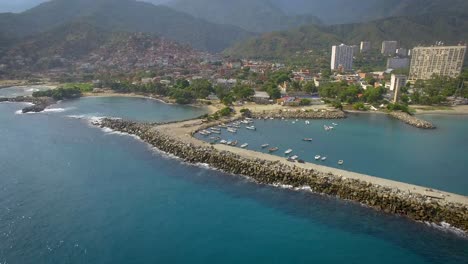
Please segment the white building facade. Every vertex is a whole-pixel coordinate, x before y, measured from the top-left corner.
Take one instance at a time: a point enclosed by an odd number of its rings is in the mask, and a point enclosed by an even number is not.
[[[352,69],[353,61],[353,47],[342,44],[338,46],[332,46],[331,67],[332,70],[339,70],[348,71]]]
[[[412,53],[409,80],[417,80],[419,79],[424,80],[430,79],[434,75],[445,76],[454,78],[460,75],[463,65],[467,46],[434,46],[432,47],[416,47],[412,49]]]

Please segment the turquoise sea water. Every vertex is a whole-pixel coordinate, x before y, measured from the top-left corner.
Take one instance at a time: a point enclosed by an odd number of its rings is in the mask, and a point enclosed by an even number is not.
[[[398,217],[377,212],[354,203],[301,191],[294,191],[256,184],[245,178],[183,163],[151,149],[148,145],[129,136],[105,132],[89,125],[87,120],[72,118],[67,116],[91,113],[87,110],[80,111],[80,106],[68,111],[18,115],[21,104],[0,103],[0,242],[0,263],[421,263],[468,263],[468,239],[454,233]],[[188,108],[169,118],[185,119],[193,116],[193,109]],[[130,99],[122,107],[138,109],[142,101]],[[152,111],[156,115],[164,105],[153,101]],[[179,111],[178,106],[169,106],[168,111]],[[158,119],[152,115],[151,121]]]
[[[293,149],[292,155],[297,155],[302,159],[306,161],[394,180],[430,187],[461,194],[468,195],[468,175],[467,171],[468,157],[466,153],[468,149],[468,116],[459,116],[425,115],[421,117],[436,124],[438,128],[434,130],[422,130],[408,125],[381,114],[351,114],[347,119],[339,120],[311,120],[309,125],[302,120],[255,120],[254,124],[258,131],[248,130],[244,128],[240,129],[236,135],[223,130],[221,137],[227,140],[238,140],[239,144],[248,143],[250,149],[265,152],[269,149],[262,149],[261,144],[268,144],[281,148],[275,155],[284,156],[284,150]],[[314,160],[315,155],[327,156],[327,160],[323,162]],[[332,131],[325,131],[324,125],[333,126],[332,122],[337,124]],[[313,142],[304,142],[303,138],[313,138]],[[338,160],[344,160],[344,165],[338,165]],[[197,136],[209,141],[209,137]]]

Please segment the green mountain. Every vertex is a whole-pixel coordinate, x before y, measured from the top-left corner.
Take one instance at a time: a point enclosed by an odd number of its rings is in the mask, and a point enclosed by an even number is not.
[[[344,24],[370,21],[389,17],[402,16],[414,16],[428,14],[437,14],[443,12],[467,12],[468,8],[468,1],[464,0],[366,0],[271,0],[273,4],[289,15],[296,15],[307,14],[316,16],[322,21],[327,24]]]
[[[343,43],[350,45],[355,44],[357,45],[364,40],[372,42],[374,48],[378,48],[383,40],[398,40],[402,46],[410,48],[419,44],[431,44],[438,41],[455,44],[459,42],[466,42],[468,39],[468,14],[442,14],[440,15],[424,15],[412,17],[397,17],[384,19],[363,23],[325,26],[315,25],[304,26],[299,28],[287,31],[268,33],[256,38],[252,38],[246,41],[238,43],[225,51],[226,55],[255,58],[285,58],[293,55],[297,52],[303,52],[309,50],[329,50],[331,45]]]
[[[196,17],[205,19],[213,23],[234,25],[242,28],[248,31],[257,32],[266,32],[278,30],[284,30],[306,24],[319,23],[321,21],[314,16],[308,14],[288,16],[283,10],[272,4],[270,0],[180,0],[175,0],[167,4],[172,8],[187,13]]]
[[[94,24],[107,31],[121,31],[153,33],[183,43],[187,43],[198,49],[213,51],[220,51],[235,42],[252,35],[252,34],[235,26],[214,24],[171,9],[164,6],[158,6],[133,0],[52,0],[19,14],[4,13],[0,15],[0,31],[6,38],[13,39],[33,35],[53,29],[66,23],[84,21]]]
[[[158,66],[154,63],[171,56],[174,64],[181,62],[182,66],[192,58],[196,60],[200,58],[199,52],[195,51],[187,45],[183,45],[150,34],[108,31],[103,30],[90,23],[84,22],[77,22],[64,25],[47,32],[28,37],[9,46],[0,57],[0,64],[7,65],[4,74],[47,71],[53,69],[67,69],[72,72],[85,66],[100,70],[110,69],[120,71],[130,71],[139,68]]]

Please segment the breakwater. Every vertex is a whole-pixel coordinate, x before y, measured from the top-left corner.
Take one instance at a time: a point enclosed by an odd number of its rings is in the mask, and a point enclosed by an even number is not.
[[[187,142],[176,135],[184,131],[189,135],[192,130],[197,129],[197,125],[180,124],[178,132],[169,130],[167,126],[161,126],[111,119],[104,119],[98,124],[102,127],[106,127],[118,131],[138,136],[144,141],[163,151],[174,155],[191,163],[206,163],[213,167],[229,173],[248,176],[260,183],[289,185],[295,187],[309,187],[313,192],[320,193],[358,202],[387,213],[403,215],[415,220],[439,223],[445,222],[466,232],[468,231],[468,203],[457,203],[444,198],[447,193],[441,195],[435,194],[425,195],[411,190],[412,185],[406,185],[407,189],[385,186],[371,182],[342,176],[311,169],[306,169],[295,164],[250,157],[240,155],[228,150],[220,150],[207,143],[196,140],[191,137]]]
[[[391,116],[402,121],[407,124],[414,126],[418,128],[427,129],[432,129],[436,128],[433,124],[424,120],[419,119],[407,113],[398,111],[393,111],[388,114]]]

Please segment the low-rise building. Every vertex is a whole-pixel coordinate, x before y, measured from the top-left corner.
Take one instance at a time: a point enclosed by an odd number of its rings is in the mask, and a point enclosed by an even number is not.
[[[409,58],[400,58],[397,57],[393,58],[388,58],[387,61],[387,69],[399,69],[408,68],[410,63],[410,62]]]

